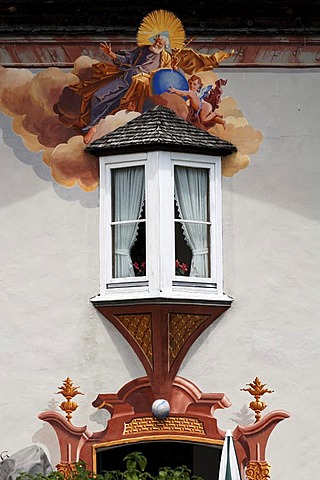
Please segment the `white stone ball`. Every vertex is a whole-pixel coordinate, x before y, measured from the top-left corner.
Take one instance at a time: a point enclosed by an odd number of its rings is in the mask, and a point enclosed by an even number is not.
[[[170,405],[168,401],[164,399],[158,399],[153,402],[152,407],[152,412],[155,417],[160,420],[162,420],[169,416],[170,410]]]

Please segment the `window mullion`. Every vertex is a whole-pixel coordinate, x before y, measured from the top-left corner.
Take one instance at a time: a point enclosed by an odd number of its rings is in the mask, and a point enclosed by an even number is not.
[[[179,223],[185,223],[198,224],[211,225],[211,222],[204,221],[192,220],[178,219],[174,219],[174,222]]]
[[[136,220],[128,220],[118,221],[110,222],[110,225],[118,225],[134,223],[143,223],[147,221],[144,219],[138,219]]]

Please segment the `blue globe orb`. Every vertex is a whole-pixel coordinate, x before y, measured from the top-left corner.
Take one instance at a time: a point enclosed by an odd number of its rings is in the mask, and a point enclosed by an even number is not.
[[[160,420],[163,420],[168,417],[168,416],[170,412],[170,405],[168,401],[164,399],[158,399],[153,402],[152,407],[152,412],[155,417]]]
[[[159,95],[165,92],[168,92],[170,87],[173,87],[180,90],[189,90],[188,82],[184,75],[177,71],[169,69],[161,69],[156,72],[153,76],[151,83],[151,93],[154,95]]]

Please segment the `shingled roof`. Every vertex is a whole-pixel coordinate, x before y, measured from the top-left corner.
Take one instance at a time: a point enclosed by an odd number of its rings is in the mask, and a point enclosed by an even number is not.
[[[190,124],[177,115],[170,109],[160,105],[147,110],[145,113],[88,145],[86,151],[97,156],[108,155],[122,153],[161,150],[180,151],[192,153],[201,153],[219,156],[226,156],[236,151],[236,147],[231,143],[214,136],[203,130]]]

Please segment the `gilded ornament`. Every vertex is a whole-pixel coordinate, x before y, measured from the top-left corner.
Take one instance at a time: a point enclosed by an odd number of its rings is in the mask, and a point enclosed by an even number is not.
[[[247,480],[266,480],[270,477],[269,472],[270,474],[270,466],[267,462],[263,461],[251,461],[247,463],[246,472],[246,476]]]
[[[65,480],[67,480],[73,477],[73,473],[76,472],[76,467],[75,463],[67,462],[60,462],[56,467],[58,472],[62,474]]]
[[[262,384],[259,378],[257,376],[252,383],[245,384],[250,388],[244,388],[239,390],[249,392],[253,397],[254,395],[255,401],[250,402],[249,406],[255,413],[255,423],[261,419],[261,413],[267,406],[267,404],[261,400],[261,396],[262,396],[266,393],[273,393],[273,390],[268,390],[270,389],[264,388],[267,384]]]
[[[68,376],[62,386],[58,387],[60,391],[55,393],[61,394],[65,397],[67,401],[64,401],[60,404],[60,408],[66,413],[67,420],[71,423],[72,413],[78,408],[78,404],[70,399],[79,394],[83,395],[83,393],[78,390],[80,387],[73,386],[73,381]]]

